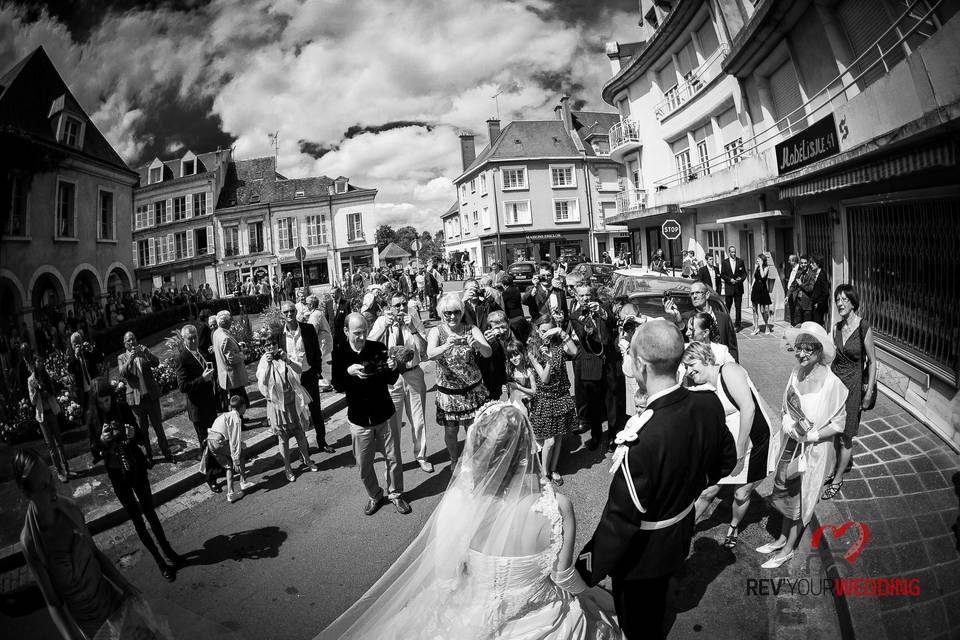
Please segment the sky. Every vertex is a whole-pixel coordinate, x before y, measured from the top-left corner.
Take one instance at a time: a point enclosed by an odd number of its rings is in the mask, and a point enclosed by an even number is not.
[[[41,44],[93,120],[131,167],[183,155],[187,149],[199,153],[233,145],[236,160],[274,154],[271,134],[279,132],[278,170],[288,177],[347,176],[354,185],[378,189],[374,224],[410,225],[437,231],[441,215],[457,198],[451,181],[461,172],[458,133],[475,133],[478,153],[487,143],[485,120],[498,114],[493,96],[499,92],[499,115],[503,126],[515,119],[550,119],[562,93],[570,94],[576,108],[613,111],[600,98],[600,88],[611,75],[605,42],[637,40],[638,0],[169,0],[68,0],[11,4],[0,1],[0,74]]]

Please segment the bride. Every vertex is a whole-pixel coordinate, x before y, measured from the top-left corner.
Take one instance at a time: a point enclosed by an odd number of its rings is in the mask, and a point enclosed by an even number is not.
[[[571,501],[542,479],[533,433],[526,415],[514,405],[497,401],[482,407],[467,434],[465,448],[446,493],[422,531],[389,570],[359,601],[319,635],[317,640],[350,639],[422,639],[601,640],[621,638],[621,633],[607,611],[613,611],[613,601],[603,589],[588,589],[573,566],[576,525]]]

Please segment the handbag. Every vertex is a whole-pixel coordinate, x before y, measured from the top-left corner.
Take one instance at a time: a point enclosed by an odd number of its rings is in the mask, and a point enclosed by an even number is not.
[[[787,480],[793,480],[802,475],[806,470],[806,461],[804,456],[805,450],[805,446],[803,443],[799,443],[795,449],[792,457],[787,467],[785,475]]]
[[[875,384],[872,389],[868,388],[868,384],[864,382],[861,387],[862,395],[862,399],[861,404],[862,410],[872,410],[875,406],[877,398],[877,388]],[[864,355],[866,354],[864,341],[863,320],[858,326],[859,338]],[[866,382],[868,378],[869,364],[865,357],[863,360],[863,378]]]

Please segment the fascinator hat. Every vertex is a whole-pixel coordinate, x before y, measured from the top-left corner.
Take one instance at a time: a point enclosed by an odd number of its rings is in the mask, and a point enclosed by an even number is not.
[[[832,339],[821,325],[808,321],[803,323],[798,327],[789,328],[785,333],[785,339],[791,343],[808,344],[818,344],[822,349],[821,363],[828,366],[832,363],[836,355],[836,347]]]

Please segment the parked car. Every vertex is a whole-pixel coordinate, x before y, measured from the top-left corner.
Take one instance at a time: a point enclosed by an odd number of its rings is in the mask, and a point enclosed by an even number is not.
[[[669,297],[673,298],[681,315],[694,309],[689,294],[691,286],[695,281],[687,278],[668,276],[642,268],[628,268],[615,271],[610,293],[617,306],[621,320],[631,315],[665,318],[664,301]],[[723,298],[709,287],[708,302],[715,311],[727,312]]]
[[[574,275],[578,277],[580,282],[586,281],[595,286],[608,286],[612,281],[615,270],[612,264],[589,262],[585,262],[577,265],[570,270],[570,275]]]
[[[510,264],[505,271],[514,278],[514,284],[522,290],[531,285],[533,276],[538,272],[538,263],[531,261],[521,261]]]

